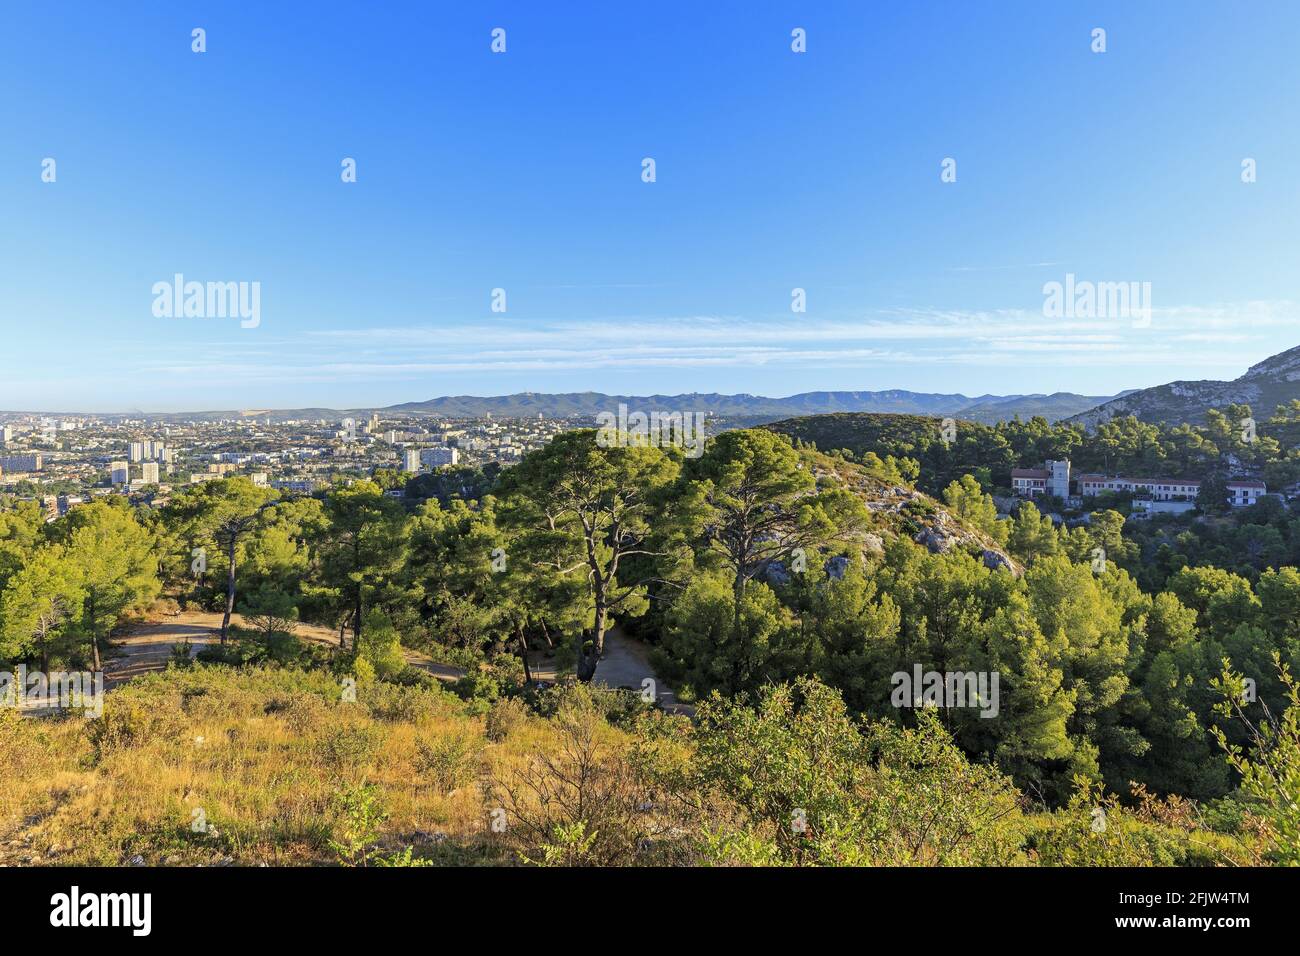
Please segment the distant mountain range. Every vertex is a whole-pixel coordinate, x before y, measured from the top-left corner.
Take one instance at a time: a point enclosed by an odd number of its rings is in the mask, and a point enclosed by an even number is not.
[[[1256,418],[1261,420],[1271,414],[1277,406],[1300,398],[1300,345],[1270,357],[1249,368],[1243,375],[1231,381],[1180,381],[1126,393],[1089,410],[1070,416],[1069,420],[1092,427],[1114,417],[1131,415],[1150,423],[1197,423],[1203,421],[1206,408],[1222,408],[1229,404],[1249,404]]]
[[[1114,396],[1088,396],[1066,393],[968,397],[964,395],[887,390],[871,392],[821,391],[774,398],[745,394],[694,393],[671,395],[628,396],[589,392],[553,394],[528,392],[496,397],[450,396],[389,406],[346,409],[308,408],[282,410],[256,409],[178,413],[131,413],[113,418],[131,417],[161,420],[212,420],[236,418],[323,419],[370,415],[415,415],[454,418],[482,417],[507,418],[555,418],[594,419],[600,412],[616,411],[621,403],[631,411],[691,411],[754,424],[794,417],[843,412],[866,412],[950,416],[990,423],[1019,415],[1023,420],[1038,414],[1050,420],[1068,417],[1110,400]]]
[[[639,396],[611,395],[593,392],[558,394],[525,393],[495,398],[450,397],[389,407],[382,411],[462,417],[479,416],[489,413],[496,417],[535,417],[539,412],[548,417],[591,417],[625,403],[630,410],[672,410],[695,411],[728,418],[783,418],[839,412],[868,412],[959,416],[970,420],[993,421],[1014,416],[1042,415],[1052,420],[1070,416],[1109,400],[1110,396],[1092,397],[1066,393],[1003,396],[985,395],[974,398],[959,394],[922,393],[900,390],[868,392],[820,391],[775,398],[747,394],[725,395],[714,393]]]

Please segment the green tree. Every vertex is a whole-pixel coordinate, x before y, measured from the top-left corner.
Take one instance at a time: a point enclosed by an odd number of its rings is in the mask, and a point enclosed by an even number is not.
[[[369,603],[406,596],[400,589],[400,574],[405,558],[409,535],[409,525],[400,504],[385,495],[376,484],[358,480],[349,486],[336,488],[326,498],[325,509],[328,525],[321,547],[323,584],[352,625],[355,639],[360,637]]]
[[[142,526],[128,507],[99,501],[75,509],[59,523],[60,540],[65,546],[65,560],[84,599],[76,622],[89,642],[94,670],[101,670],[101,645],[125,613],[146,609],[162,589],[158,574],[157,540],[151,532]]]
[[[605,635],[612,614],[645,611],[647,585],[658,576],[652,563],[631,560],[659,556],[653,525],[658,497],[678,475],[680,456],[675,448],[670,453],[653,447],[600,447],[594,430],[566,432],[507,472],[504,481],[503,523],[514,532],[518,557],[554,579],[576,577],[585,580],[592,613],[589,635],[578,635],[575,670],[580,680],[589,682],[603,653]]]
[[[687,466],[681,506],[699,549],[728,570],[732,578],[734,624],[739,629],[746,585],[773,562],[788,562],[798,550],[807,562],[821,545],[857,536],[869,524],[865,508],[858,497],[843,487],[818,492],[816,480],[786,437],[763,430],[735,430],[718,435],[704,455]]]
[[[944,499],[952,513],[973,527],[983,532],[999,544],[1007,541],[1008,525],[998,520],[997,508],[991,496],[984,493],[978,481],[971,475],[967,474],[949,484],[944,492]]]
[[[57,544],[49,544],[36,550],[22,569],[9,577],[0,595],[0,658],[14,659],[33,654],[40,657],[42,671],[49,673],[51,654],[56,651],[80,610],[84,596],[74,578],[63,547]]]

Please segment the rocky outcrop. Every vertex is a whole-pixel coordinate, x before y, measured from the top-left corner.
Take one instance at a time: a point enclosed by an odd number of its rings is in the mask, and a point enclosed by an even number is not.
[[[1249,404],[1255,416],[1261,418],[1272,413],[1276,406],[1300,397],[1300,346],[1273,356],[1251,367],[1240,377],[1231,381],[1176,381],[1168,384],[1131,392],[1066,420],[1091,428],[1113,418],[1131,415],[1150,423],[1200,423],[1208,407],[1221,409],[1230,404]]]
[[[849,487],[862,498],[867,508],[890,533],[908,536],[935,554],[961,550],[980,558],[986,566],[994,569],[1005,568],[1017,575],[1023,573],[1021,566],[989,536],[965,524],[941,503],[923,493],[908,487],[884,483],[865,475],[859,469],[825,461],[812,469],[819,483],[843,484]],[[884,554],[886,534],[872,532],[863,535],[860,542],[865,556]]]

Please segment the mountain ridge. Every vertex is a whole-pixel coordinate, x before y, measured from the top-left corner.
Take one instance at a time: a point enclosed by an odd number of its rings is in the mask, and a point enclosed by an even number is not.
[[[1300,345],[1271,356],[1251,366],[1239,377],[1230,381],[1210,380],[1180,380],[1118,396],[1091,409],[1066,417],[1067,421],[1079,423],[1091,428],[1114,417],[1132,415],[1147,423],[1202,423],[1207,408],[1222,408],[1229,404],[1247,404],[1256,417],[1270,415],[1277,406],[1300,398]]]
[[[641,395],[613,395],[594,391],[558,393],[524,392],[498,396],[455,395],[393,405],[340,408],[256,409],[150,413],[135,411],[99,416],[107,418],[140,418],[152,420],[209,420],[235,418],[305,419],[368,415],[430,415],[457,418],[481,417],[514,418],[593,418],[601,412],[616,412],[621,404],[630,410],[698,412],[718,417],[773,420],[804,415],[863,411],[867,412],[951,416],[987,422],[1019,415],[1026,419],[1037,414],[1054,421],[1110,401],[1115,396],[1087,396],[1069,392],[968,396],[958,393],[930,393],[893,389],[876,391],[813,391],[775,398],[746,393],[724,394],[718,392]]]

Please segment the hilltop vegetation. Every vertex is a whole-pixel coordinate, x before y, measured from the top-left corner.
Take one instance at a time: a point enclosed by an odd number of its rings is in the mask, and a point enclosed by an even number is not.
[[[93,502],[48,525],[31,506],[0,511],[0,655],[8,665],[93,667],[116,631],[165,602],[244,614],[256,629],[223,628],[223,645],[111,694],[102,719],[4,720],[0,758],[29,752],[34,770],[0,790],[0,835],[44,860],[43,840],[88,861],[328,862],[1046,863],[1286,861],[1295,857],[1297,767],[1297,714],[1287,670],[1300,663],[1300,574],[1290,567],[1247,579],[1217,568],[1182,567],[1147,592],[1127,569],[1136,559],[1120,513],[1097,511],[1088,527],[1059,529],[1029,506],[1005,522],[975,475],[950,480],[938,501],[911,487],[926,474],[895,432],[880,431],[875,450],[826,454],[766,429],[724,432],[695,460],[673,447],[600,446],[593,431],[568,432],[499,475],[413,485],[442,497],[396,499],[366,480],[336,487],[319,498],[282,498],[239,477],[187,487],[158,511],[132,511],[121,500]],[[587,690],[613,625],[647,641],[656,671],[698,708],[694,721],[661,715],[635,696]],[[896,694],[896,676],[916,671],[998,676],[1000,690],[974,703]],[[467,669],[448,692],[405,664],[403,645]],[[577,683],[540,691],[528,670],[542,649]],[[306,647],[292,632],[303,620],[337,630],[337,648]],[[594,769],[595,794],[573,794],[572,760]],[[197,806],[217,830],[195,843],[188,825]],[[1072,433],[1029,422],[1026,433],[1046,443]],[[942,802],[944,826],[933,829],[923,793]],[[1116,425],[1115,442],[1146,436]],[[1099,808],[1111,828],[1089,829]]]
[[[987,489],[1010,489],[1010,470],[1016,467],[1036,467],[1046,460],[1071,459],[1074,471],[1146,477],[1195,478],[1226,474],[1230,455],[1239,469],[1254,472],[1273,489],[1300,480],[1300,400],[1292,400],[1266,419],[1254,420],[1251,405],[1235,404],[1201,410],[1202,424],[1148,424],[1132,416],[1118,416],[1090,430],[1077,421],[1008,420],[992,425],[957,420],[952,442],[944,441],[941,419],[911,415],[837,414],[779,421],[764,427],[827,452],[845,452],[852,461],[866,454],[909,461],[921,489],[936,495],[951,482],[969,473]],[[1247,420],[1255,423],[1253,431],[1246,427]]]
[[[148,677],[114,694],[102,719],[23,720],[0,710],[0,760],[27,771],[0,782],[0,863],[36,865],[981,865],[1194,865],[1284,861],[1277,816],[1197,818],[1185,802],[1157,800],[1140,791],[1131,810],[1086,788],[1064,809],[1039,811],[993,767],[972,762],[954,745],[934,712],[922,712],[915,727],[854,718],[834,692],[811,679],[766,689],[752,705],[710,699],[693,722],[644,709],[631,695],[590,691],[578,685],[500,702],[485,712],[437,689],[362,682],[355,703],[340,699],[337,685],[322,673],[209,666]],[[1265,793],[1265,771],[1246,754],[1241,763]],[[1295,727],[1289,737],[1294,772]]]

